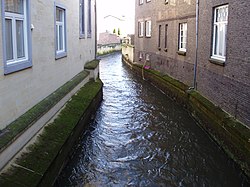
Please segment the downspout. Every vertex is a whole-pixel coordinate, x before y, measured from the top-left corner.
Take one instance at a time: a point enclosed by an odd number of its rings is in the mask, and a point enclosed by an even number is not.
[[[197,90],[197,74],[198,58],[198,44],[199,28],[199,0],[196,0],[196,42],[195,46],[196,44],[195,55],[194,71],[194,74],[193,87],[189,89],[193,89]]]
[[[95,56],[94,56],[96,60],[97,56],[97,9],[96,5],[97,7],[96,0],[95,1],[95,5],[94,9],[95,13]]]

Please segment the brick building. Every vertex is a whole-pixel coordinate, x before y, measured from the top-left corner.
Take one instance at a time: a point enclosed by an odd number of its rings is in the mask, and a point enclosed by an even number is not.
[[[250,18],[250,1],[218,0],[199,0],[198,6],[195,0],[136,0],[135,21],[135,50],[134,61],[142,64],[146,64],[164,74],[167,74],[191,87],[195,87],[200,93],[240,121],[250,127],[250,45],[250,25],[247,20]],[[196,33],[198,38],[196,43]]]

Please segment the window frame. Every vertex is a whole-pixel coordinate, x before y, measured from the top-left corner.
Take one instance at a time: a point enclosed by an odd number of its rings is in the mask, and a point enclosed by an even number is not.
[[[188,31],[187,26],[187,22],[182,22],[184,23],[179,23],[179,31],[178,46],[178,51],[183,52],[185,52],[186,54],[187,48],[187,32],[188,34],[187,29]],[[185,43],[185,47],[186,48],[182,47]],[[182,31],[181,26],[184,26],[182,27],[183,29]],[[182,32],[183,30],[183,35],[181,34]],[[181,40],[183,37],[183,41]]]
[[[226,50],[227,46],[226,44],[227,36],[228,18],[228,8],[229,8],[228,4],[223,4],[225,5],[222,5],[214,7],[213,12],[213,23],[212,40],[212,47],[211,58],[217,60],[218,60],[224,63],[226,60]],[[216,10],[226,7],[227,7],[227,20],[225,21],[218,21],[217,23],[216,19],[216,17],[217,19]],[[221,39],[223,40],[222,45],[223,45],[222,48],[223,49],[222,52],[223,53],[222,55],[216,54],[215,53],[216,48],[218,54],[220,49],[219,50],[219,46],[218,48],[220,37],[224,37]],[[223,36],[219,35],[216,43],[216,37],[218,33],[216,33],[216,26],[219,30],[219,28],[224,27],[225,30],[224,31]],[[217,47],[216,45],[217,43]]]
[[[146,20],[145,23],[145,35],[148,39],[149,38],[152,36],[152,21],[150,20]]]
[[[138,56],[140,62],[143,58],[143,52],[141,51],[139,51]]]
[[[167,43],[168,45],[168,24],[165,24],[165,32],[164,43],[164,47],[166,51],[168,47]]]
[[[23,15],[17,14],[18,13],[5,12],[5,0],[1,0],[2,5],[1,9],[2,13],[2,37],[3,55],[4,75],[6,75],[12,73],[32,67],[32,51],[31,42],[30,11],[30,0],[23,0],[23,7],[24,11]],[[16,21],[19,20],[23,21],[23,39],[24,55],[26,56],[19,58],[17,56],[17,51],[16,30]],[[13,60],[7,60],[7,51],[5,45],[6,47],[6,26],[5,22],[6,18],[7,18],[11,19],[12,31],[12,43]]]
[[[143,5],[144,1],[143,0],[139,0],[139,5]]]
[[[92,9],[91,4],[92,6],[91,0],[88,0],[88,18],[87,25],[88,23],[87,30],[87,38],[91,38],[92,34],[92,25],[91,20],[92,22],[91,15],[91,7]]]
[[[66,9],[63,5],[56,3],[54,5],[54,19],[55,35],[55,59],[59,59],[67,56],[67,24],[66,17],[67,13]],[[57,40],[58,42],[57,37],[58,36],[57,33],[58,33],[57,30],[57,24],[59,24],[57,20],[56,19],[56,13],[58,7],[60,9],[64,11],[63,18],[64,18],[63,21],[63,41],[64,47],[63,45],[64,50],[57,50],[57,44],[58,46]]]
[[[146,3],[151,2],[151,0],[146,0]]]
[[[84,39],[85,37],[85,27],[86,29],[85,24],[85,16],[86,18],[85,11],[85,0],[79,0],[79,37],[80,39]]]
[[[161,47],[161,43],[162,31],[162,25],[159,25],[158,28],[158,49],[162,48]]]
[[[144,21],[138,21],[138,37],[141,38],[144,36]]]

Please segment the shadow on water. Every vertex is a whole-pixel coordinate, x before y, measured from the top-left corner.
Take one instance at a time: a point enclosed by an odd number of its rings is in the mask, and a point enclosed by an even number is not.
[[[218,186],[249,186],[249,181],[239,169],[211,139],[207,135],[197,124],[184,109],[154,87],[132,73],[127,67],[122,64],[120,54],[115,54],[101,59],[100,68],[100,76],[104,84],[104,99],[97,113],[95,118],[88,129],[83,133],[80,140],[73,150],[75,154],[61,173],[57,181],[55,186],[169,186],[210,186],[214,187]]]

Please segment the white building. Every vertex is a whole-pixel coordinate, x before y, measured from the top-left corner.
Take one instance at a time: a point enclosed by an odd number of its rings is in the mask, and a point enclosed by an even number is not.
[[[39,102],[49,95],[84,69],[85,63],[95,58],[96,41],[95,6],[95,0],[82,0],[78,1],[64,0],[44,0],[40,1],[34,0],[22,0],[18,1],[12,0],[1,0],[2,17],[0,27],[2,34],[0,37],[0,115],[0,130],[4,128]]]

